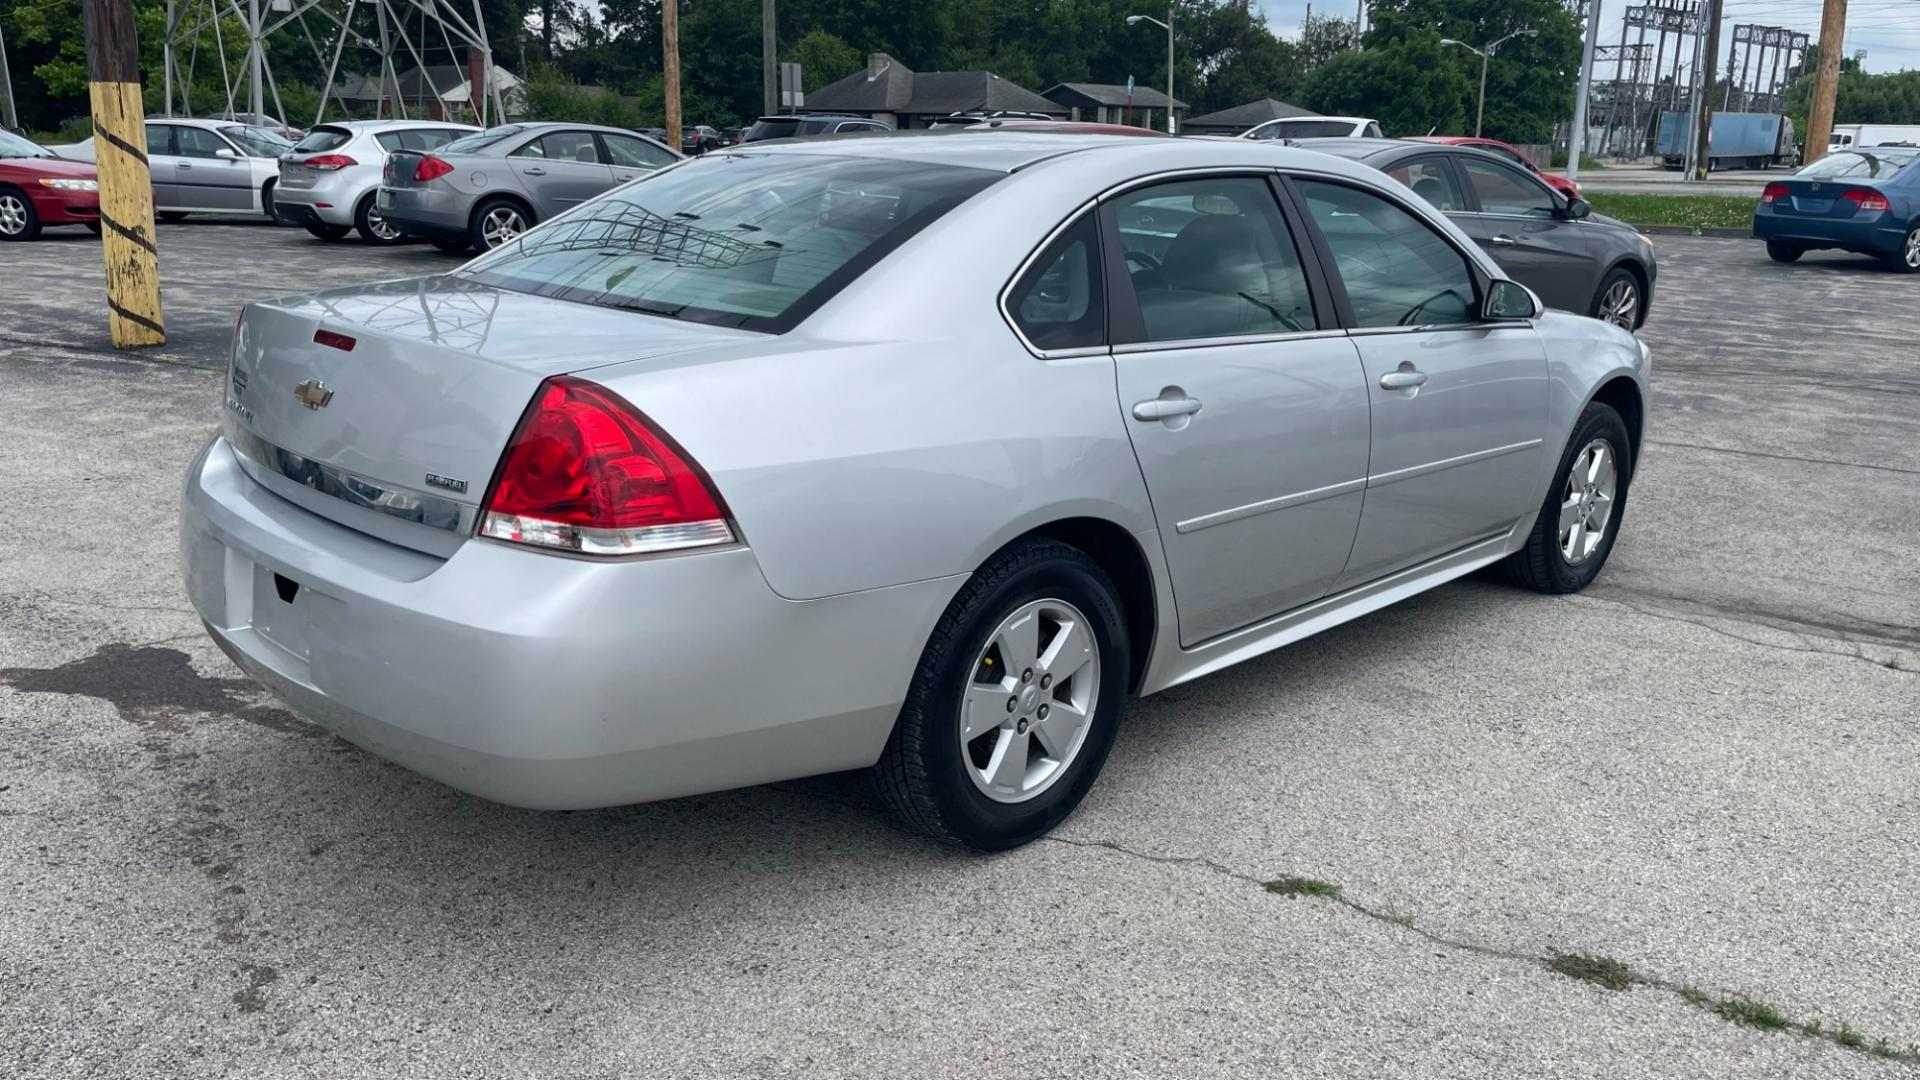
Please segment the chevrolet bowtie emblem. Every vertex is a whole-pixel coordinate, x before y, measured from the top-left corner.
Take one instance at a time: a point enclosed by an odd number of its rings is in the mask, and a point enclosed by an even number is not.
[[[295,388],[293,395],[309,409],[317,410],[328,405],[334,393],[323,382],[313,379],[307,379]]]

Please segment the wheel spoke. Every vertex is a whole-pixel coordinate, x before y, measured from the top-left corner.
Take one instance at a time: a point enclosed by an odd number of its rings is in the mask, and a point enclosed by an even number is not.
[[[1580,520],[1575,522],[1569,532],[1564,548],[1565,553],[1571,558],[1576,560],[1584,556],[1583,544],[1586,530],[1584,515]]]
[[[1597,483],[1603,471],[1610,468],[1610,451],[1602,444],[1593,450],[1586,472],[1586,481],[1590,484]]]
[[[1038,669],[1051,675],[1055,683],[1065,681],[1086,666],[1093,659],[1093,643],[1090,635],[1078,620],[1060,622],[1058,631],[1037,663]]]
[[[1079,731],[1086,721],[1085,714],[1069,703],[1055,701],[1049,705],[1049,714],[1045,719],[1037,721],[1031,729],[1032,734],[1039,740],[1047,756],[1057,761],[1065,761]]]
[[[1022,785],[1028,764],[1031,735],[1009,729],[1003,732],[996,746],[992,757],[985,770],[990,784],[1018,792]]]
[[[962,742],[969,743],[984,733],[1005,723],[1010,714],[1005,706],[1013,692],[1010,687],[1000,684],[973,683],[969,685],[962,700]]]
[[[1039,609],[1027,611],[1023,617],[1002,629],[997,639],[1002,660],[1006,664],[1009,677],[1018,678],[1022,672],[1031,669],[1037,664],[1039,656]]]
[[[1562,505],[1559,518],[1559,532],[1563,534],[1586,516],[1584,508],[1579,498],[1576,496]]]

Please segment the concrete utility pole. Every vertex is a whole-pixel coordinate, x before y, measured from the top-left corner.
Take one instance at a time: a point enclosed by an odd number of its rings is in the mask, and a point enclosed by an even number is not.
[[[1818,63],[1809,111],[1808,124],[1802,158],[1803,162],[1809,163],[1826,154],[1832,131],[1848,0],[1825,0],[1818,42]]]
[[[777,73],[777,33],[776,0],[763,0],[762,11],[763,110],[765,115],[773,115],[780,111],[776,77]]]
[[[1565,174],[1571,180],[1578,181],[1580,161],[1585,149],[1592,70],[1598,37],[1602,0],[1590,0],[1588,8],[1572,130],[1569,141],[1569,159]]]
[[[159,286],[152,191],[144,128],[144,112],[132,0],[83,0],[92,117],[94,128],[111,340],[116,349],[165,344],[165,334]]]
[[[682,144],[682,125],[679,46],[678,0],[662,0],[663,75],[666,139],[668,146],[678,149]]]
[[[250,68],[248,103],[249,116],[245,123],[254,124],[263,124],[264,102],[263,94],[264,78],[263,29],[261,21],[259,0],[248,0],[248,25],[250,44],[248,57]]]
[[[1723,0],[1709,0],[1706,16],[1707,22],[1701,64],[1702,90],[1697,100],[1696,111],[1697,128],[1694,136],[1698,146],[1694,180],[1705,180],[1711,169],[1711,123],[1713,112],[1711,101],[1715,85],[1721,25],[1723,18]]]

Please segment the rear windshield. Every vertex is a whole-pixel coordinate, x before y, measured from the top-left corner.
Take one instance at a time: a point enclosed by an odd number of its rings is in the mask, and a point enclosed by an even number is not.
[[[333,150],[343,146],[352,139],[352,134],[348,129],[324,126],[315,128],[294,147],[295,151],[302,153],[319,153]]]
[[[294,145],[273,131],[262,127],[233,125],[220,128],[222,133],[240,145],[250,157],[278,157],[294,149]]]
[[[800,121],[796,118],[779,118],[775,119],[761,119],[749,127],[744,135],[746,139],[756,141],[790,136],[799,125]]]
[[[624,186],[477,260],[462,272],[496,287],[663,316],[778,333],[791,328],[895,247],[999,177],[992,171],[910,162],[861,158],[746,155],[704,158]]]
[[[475,133],[446,144],[443,149],[449,153],[468,153],[478,151],[519,135],[525,129],[523,125],[505,125]]]
[[[1830,153],[1801,170],[1797,175],[1811,177],[1854,177],[1866,179],[1891,177],[1920,156],[1920,148],[1857,148]]]

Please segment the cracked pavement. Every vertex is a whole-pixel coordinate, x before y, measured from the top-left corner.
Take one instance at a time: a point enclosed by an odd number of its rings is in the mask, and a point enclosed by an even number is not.
[[[854,777],[831,777],[646,806],[568,815],[516,811],[467,798],[318,733],[256,690],[203,638],[177,583],[174,501],[186,463],[216,422],[220,363],[238,299],[452,266],[433,250],[320,246],[298,231],[189,222],[160,229],[172,341],[158,357],[116,358],[105,347],[99,250],[78,236],[0,250],[11,292],[0,329],[0,772],[0,1077],[1214,1076],[1909,1077],[1917,1068],[1820,1040],[1738,1026],[1682,999],[1678,987],[1763,1000],[1794,1020],[1920,1045],[1920,731],[1920,350],[1909,333],[1917,283],[1836,255],[1776,267],[1753,242],[1665,238],[1651,324],[1657,401],[1620,548],[1589,593],[1550,599],[1468,579],[1224,673],[1134,704],[1100,784],[1054,839],[994,858],[940,850],[894,831]],[[1644,981],[1616,993],[1547,970],[1555,951],[1612,957]],[[1292,874],[1339,884],[1340,899],[1272,895],[1261,883]]]

